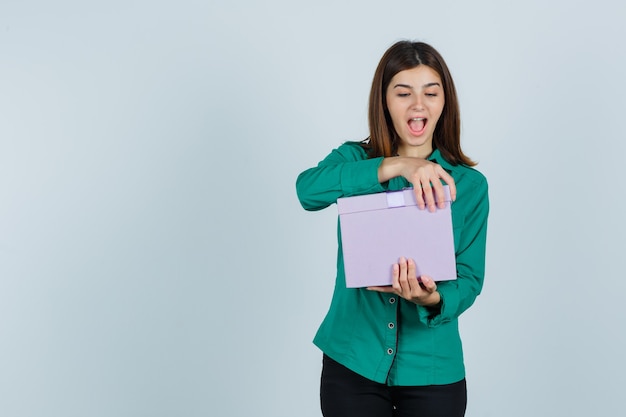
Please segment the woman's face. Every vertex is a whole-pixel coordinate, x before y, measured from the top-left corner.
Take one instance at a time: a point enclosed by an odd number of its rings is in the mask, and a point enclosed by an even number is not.
[[[398,154],[402,156],[411,156],[425,158],[432,152],[432,140],[434,131],[445,104],[444,92],[442,82],[437,72],[424,64],[417,67],[399,72],[392,79],[386,91],[386,104],[392,120],[394,128],[400,139],[398,146]]]

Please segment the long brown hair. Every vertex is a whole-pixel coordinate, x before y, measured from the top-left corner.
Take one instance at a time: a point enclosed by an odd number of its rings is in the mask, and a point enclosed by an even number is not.
[[[477,165],[462,152],[460,145],[460,114],[457,95],[453,80],[449,70],[441,55],[431,46],[423,42],[400,41],[390,47],[382,57],[375,72],[370,93],[368,116],[370,134],[369,141],[365,146],[370,157],[389,157],[396,154],[400,139],[394,128],[386,103],[386,91],[391,80],[397,73],[423,65],[430,67],[438,74],[442,81],[445,100],[444,107],[433,134],[433,149],[438,149],[443,157],[450,163],[454,165],[462,164],[472,166]]]

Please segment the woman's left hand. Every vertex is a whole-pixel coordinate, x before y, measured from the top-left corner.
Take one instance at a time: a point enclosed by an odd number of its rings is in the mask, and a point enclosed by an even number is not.
[[[441,299],[435,282],[431,277],[424,275],[418,278],[416,275],[416,268],[415,263],[412,259],[408,259],[401,257],[398,263],[393,265],[392,286],[375,286],[366,288],[370,290],[387,293],[393,293],[407,300],[423,306],[434,306],[440,303]]]

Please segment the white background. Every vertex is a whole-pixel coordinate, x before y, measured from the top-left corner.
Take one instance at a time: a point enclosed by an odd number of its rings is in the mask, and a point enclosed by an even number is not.
[[[463,146],[489,180],[491,205],[485,289],[473,308],[461,318],[469,386],[468,416],[620,416],[625,375],[623,233],[624,98],[626,94],[625,6],[617,1],[392,1],[192,1],[1,1],[0,6],[0,415],[9,417],[190,416],[319,417],[318,392],[321,354],[310,342],[331,301],[336,251],[336,208],[309,214],[300,207],[295,194],[295,177],[343,142],[367,136],[366,107],[371,78],[381,54],[398,39],[425,40],[442,52],[456,80],[462,112]]]

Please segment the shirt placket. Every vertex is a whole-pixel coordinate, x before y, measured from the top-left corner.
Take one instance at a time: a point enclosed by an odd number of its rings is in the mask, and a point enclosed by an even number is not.
[[[399,297],[395,295],[389,295],[387,299],[388,311],[389,313],[386,315],[385,344],[384,348],[387,359],[386,363],[388,364],[387,373],[388,374],[393,364],[397,352],[398,334]]]

